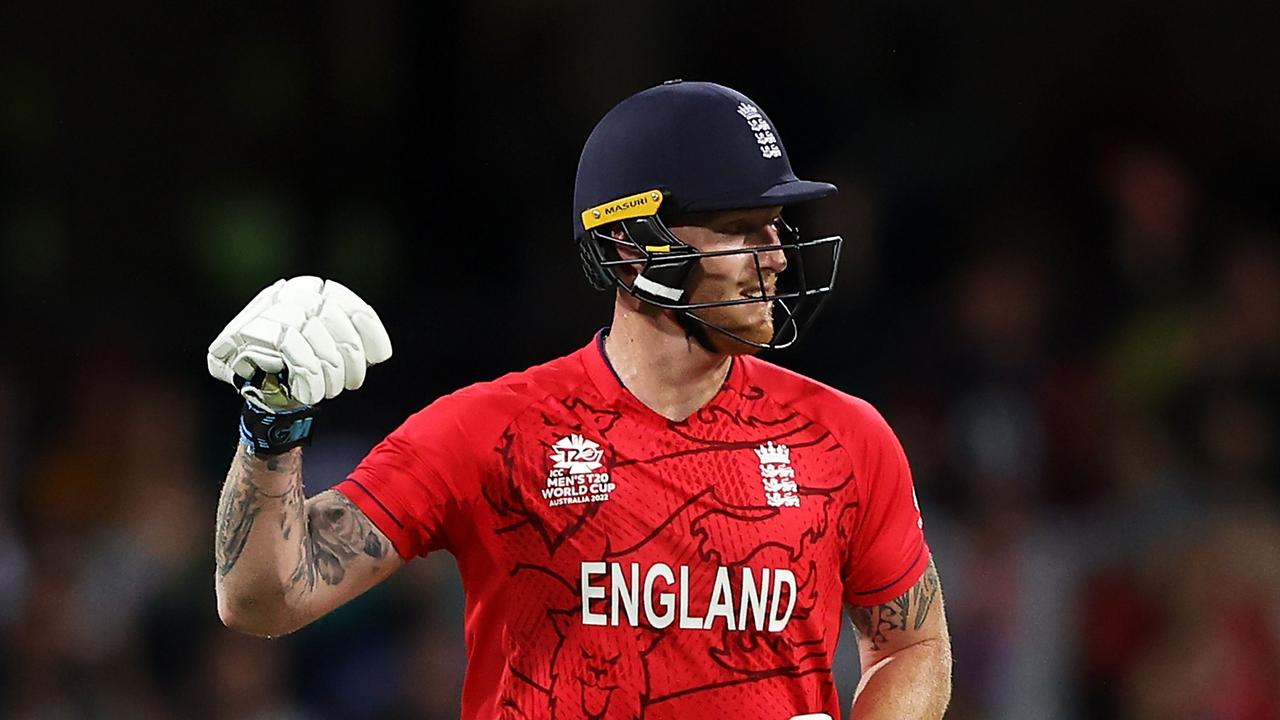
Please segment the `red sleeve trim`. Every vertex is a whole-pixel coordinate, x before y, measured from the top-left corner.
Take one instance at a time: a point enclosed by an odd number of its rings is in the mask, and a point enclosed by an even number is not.
[[[881,587],[866,591],[851,593],[853,604],[865,607],[881,605],[902,595],[917,582],[927,567],[932,554],[923,542],[914,560],[910,563],[905,571],[894,581]]]
[[[390,540],[398,555],[407,562],[412,561],[415,556],[412,539],[402,523],[389,509],[360,482],[352,478],[348,478],[334,487],[356,505],[383,534]]]

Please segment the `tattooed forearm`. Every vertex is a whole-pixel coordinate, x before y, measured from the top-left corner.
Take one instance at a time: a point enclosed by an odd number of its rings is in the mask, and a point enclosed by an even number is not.
[[[215,543],[215,559],[219,575],[224,577],[231,572],[240,558],[258,517],[262,513],[265,500],[302,494],[300,459],[296,453],[259,458],[239,447],[223,488],[218,507]],[[282,493],[265,492],[255,479],[277,486],[284,485],[287,489]]]
[[[299,468],[297,458],[290,456],[275,456],[265,460],[253,457],[243,448],[239,448],[221,494],[218,507],[215,536],[215,558],[218,574],[224,578],[233,569],[240,557],[258,516],[262,511],[264,498],[278,498],[282,496],[264,492],[253,480],[255,473],[274,473],[297,474]],[[293,482],[286,494],[295,492],[301,495],[301,482]]]
[[[317,496],[309,503],[306,516],[306,530],[298,563],[290,579],[290,587],[314,589],[318,579],[331,586],[343,582],[349,564],[362,554],[379,561],[386,556],[389,549],[366,516],[342,494],[330,491]]]
[[[241,448],[229,473],[219,504],[215,552],[219,575],[224,578],[234,569],[260,516],[278,516],[280,537],[297,549],[297,560],[288,581],[288,590],[314,590],[318,580],[330,585],[341,583],[352,561],[362,554],[378,561],[387,556],[389,547],[366,516],[340,492],[328,491],[306,501],[301,475],[301,460],[299,452],[258,459]],[[283,490],[277,493],[266,492],[262,485]]]
[[[853,607],[851,613],[853,623],[861,636],[870,642],[873,650],[879,650],[889,642],[891,633],[909,629],[917,631],[924,626],[939,594],[940,584],[935,565],[931,559],[924,573],[914,586],[900,597],[877,607]]]
[[[218,506],[215,548],[215,560],[219,575],[226,577],[240,557],[257,516],[261,509],[255,486],[248,482],[228,483],[223,489]]]

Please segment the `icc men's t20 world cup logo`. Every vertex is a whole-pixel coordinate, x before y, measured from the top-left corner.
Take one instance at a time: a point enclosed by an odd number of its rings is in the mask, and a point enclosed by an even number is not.
[[[569,504],[596,503],[608,500],[610,494],[617,486],[610,480],[610,473],[604,469],[604,451],[599,444],[577,433],[572,433],[557,440],[551,447],[549,458],[552,463],[541,494],[551,507]]]

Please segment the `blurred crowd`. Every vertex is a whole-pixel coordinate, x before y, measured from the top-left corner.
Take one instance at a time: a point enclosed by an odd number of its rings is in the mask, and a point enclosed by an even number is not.
[[[1275,99],[1231,94],[1280,66],[1274,44],[1253,31],[1248,8],[1209,16],[1181,4],[1153,14],[1094,2],[1073,8],[1110,12],[1111,23],[1092,24],[1053,2],[1030,14],[870,6],[657,3],[652,14],[634,13],[625,48],[610,40],[611,19],[564,2],[422,6],[388,3],[326,5],[312,15],[221,13],[148,4],[64,14],[60,5],[13,6],[0,24],[0,300],[13,309],[0,349],[0,718],[380,719],[457,717],[462,669],[461,590],[448,555],[419,560],[367,595],[298,633],[268,642],[223,629],[214,608],[212,534],[218,490],[235,445],[235,395],[204,375],[204,347],[256,289],[281,276],[311,273],[340,278],[372,302],[386,321],[398,354],[361,389],[328,405],[305,465],[309,494],[333,484],[409,413],[454,388],[572,351],[608,320],[608,298],[588,292],[569,239],[573,167],[591,124],[618,98],[672,76],[716,80],[743,89],[771,113],[800,173],[839,183],[841,194],[798,213],[803,230],[846,236],[839,288],[803,344],[769,358],[874,402],[899,434],[910,457],[956,645],[952,718],[1280,719],[1280,217],[1267,181],[1280,181]],[[850,630],[837,660],[842,697],[850,699],[858,674]]]

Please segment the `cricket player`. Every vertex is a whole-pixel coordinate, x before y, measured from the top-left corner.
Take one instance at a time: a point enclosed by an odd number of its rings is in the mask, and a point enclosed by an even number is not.
[[[833,194],[833,185],[796,179],[776,126],[756,103],[734,90],[711,83],[671,81],[626,98],[604,116],[585,143],[576,177],[574,223],[580,257],[591,283],[614,292],[613,322],[571,355],[442,397],[404,421],[334,488],[306,499],[300,473],[318,402],[362,385],[367,367],[391,356],[391,343],[375,312],[349,289],[311,276],[280,281],[260,293],[210,345],[209,372],[239,388],[243,398],[239,446],[220,498],[216,534],[216,588],[220,617],[231,628],[266,637],[293,632],[370,588],[416,557],[444,549],[456,558],[463,582],[468,659],[462,701],[463,718],[821,720],[841,717],[831,667],[846,608],[859,635],[863,676],[852,706],[857,720],[941,717],[949,700],[951,658],[942,597],[903,450],[885,420],[866,402],[754,357],[759,350],[792,344],[833,282],[840,238],[802,241],[781,217],[783,208]]]

